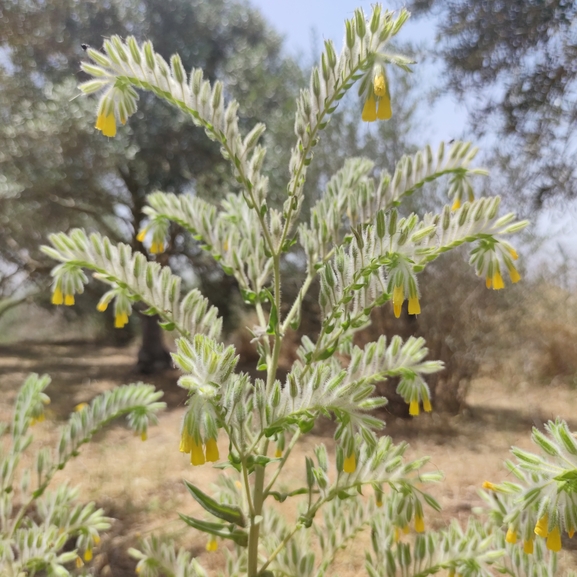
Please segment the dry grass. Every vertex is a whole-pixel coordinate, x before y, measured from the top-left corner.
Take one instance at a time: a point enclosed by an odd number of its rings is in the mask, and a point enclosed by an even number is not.
[[[170,535],[199,556],[210,574],[223,563],[223,553],[209,554],[204,551],[205,538],[178,521],[177,512],[200,514],[199,508],[186,493],[181,480],[186,479],[205,487],[214,481],[217,472],[209,466],[192,468],[178,450],[180,420],[184,414],[183,395],[175,384],[177,373],[172,372],[152,381],[164,390],[170,408],[161,416],[159,426],[149,430],[149,439],[144,443],[120,423],[98,436],[55,480],[81,486],[82,500],[94,500],[116,520],[93,562],[100,575],[119,577],[133,575],[134,563],[125,553],[128,547],[137,545],[139,537],[155,532]],[[431,455],[431,468],[443,470],[447,480],[431,490],[443,505],[442,513],[427,512],[428,526],[441,527],[453,516],[465,521],[474,506],[482,504],[476,492],[484,479],[498,481],[507,476],[502,464],[511,445],[530,447],[529,433],[532,425],[540,427],[547,419],[559,416],[568,420],[573,428],[577,428],[577,422],[570,422],[577,409],[577,399],[572,388],[561,384],[546,387],[527,381],[505,386],[495,379],[484,377],[473,382],[466,410],[454,418],[435,413],[410,421],[389,415],[387,431],[395,441],[406,440],[410,443],[410,456]],[[87,345],[65,346],[28,344],[0,349],[0,384],[3,402],[0,406],[1,417],[5,418],[17,388],[28,372],[49,372],[54,380],[50,387],[52,419],[35,427],[36,436],[42,444],[52,445],[56,436],[55,426],[79,402],[88,400],[103,390],[139,379],[132,372],[134,349],[121,350]],[[332,450],[331,425],[324,423],[300,443],[283,476],[287,483],[303,481],[305,456],[315,444],[323,442]],[[341,553],[335,570],[342,577],[357,575],[362,569],[364,549],[368,544],[368,537],[364,534],[358,542]],[[565,552],[565,566],[577,564],[571,552]],[[221,455],[226,453],[225,441],[220,439]],[[295,511],[289,504],[287,514],[292,517]]]

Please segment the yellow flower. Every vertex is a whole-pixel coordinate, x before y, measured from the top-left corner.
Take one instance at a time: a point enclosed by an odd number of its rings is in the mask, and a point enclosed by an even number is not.
[[[486,279],[486,287],[487,289],[491,288],[492,284],[492,278],[489,276],[487,276]]]
[[[115,316],[115,328],[123,328],[128,322],[128,314],[125,312],[117,312]]]
[[[66,294],[64,298],[64,305],[67,306],[72,306],[75,304],[75,300],[74,295],[70,294]]]
[[[412,416],[418,416],[420,412],[419,404],[418,400],[411,400],[410,403],[409,410],[409,414]]]
[[[282,449],[281,449],[277,447],[275,451],[275,458],[282,458],[283,453]]]
[[[534,530],[535,534],[544,538],[548,536],[548,515],[546,514],[539,519],[535,526]]]
[[[571,528],[573,529],[571,529],[567,531],[569,538],[572,538],[575,532],[575,529]]]
[[[393,292],[393,302],[394,314],[396,318],[399,318],[401,313],[403,301],[404,301],[404,291],[403,286],[395,286]]]
[[[99,536],[94,534],[93,539],[94,544],[98,545],[99,544],[101,540]]]
[[[57,305],[62,305],[64,302],[64,296],[60,288],[56,287],[53,292],[52,295],[52,301],[51,299],[52,304]]]
[[[402,528],[402,532],[405,534],[408,534],[410,530],[408,524],[406,525]]]
[[[85,562],[89,562],[92,560],[93,556],[93,554],[91,546],[89,546],[84,553],[84,560]]]
[[[423,407],[426,413],[427,412],[431,412],[432,410],[432,406],[430,400],[426,398],[424,398],[423,401]]]
[[[415,516],[415,521],[414,519],[415,525],[415,530],[417,533],[421,533],[425,531],[425,525],[423,517],[418,513]]]
[[[203,450],[202,444],[197,444],[193,437],[191,440],[190,454],[191,456],[190,461],[192,465],[197,466],[203,465],[205,462],[205,458]]]
[[[145,431],[143,431],[140,436],[142,441],[143,441],[143,442],[147,440],[147,432]]]
[[[506,263],[512,283],[516,283],[521,280],[521,276],[515,266],[511,263]]]
[[[533,538],[531,538],[523,541],[523,549],[525,553],[526,554],[531,555],[529,554],[533,554],[534,546]]]
[[[411,315],[416,315],[421,314],[421,309],[418,296],[413,296],[415,297],[409,297],[408,304],[408,313]]]
[[[345,458],[343,466],[343,471],[346,473],[354,473],[356,469],[356,457],[354,451],[349,455],[349,456]]]
[[[362,120],[366,122],[371,122],[377,120],[377,103],[373,93],[373,91],[371,91],[364,105],[362,113]]]
[[[518,255],[518,254],[515,249],[511,248],[510,247],[509,252],[510,254],[513,259],[516,260],[519,258]]]
[[[217,444],[215,439],[208,439],[205,446],[206,448],[206,461],[211,462],[215,462],[219,460],[219,452]]]
[[[108,304],[107,302],[103,301],[102,301],[98,303],[96,308],[99,312],[103,312],[107,310]]]
[[[146,227],[142,229],[141,229],[137,235],[136,238],[137,241],[142,243],[145,239],[147,233],[147,229]]]
[[[185,428],[182,432],[179,450],[183,453],[190,453],[192,446],[192,438],[191,436]]]
[[[495,271],[493,275],[492,282],[493,290],[499,290],[504,288],[504,284],[503,280],[499,271]]]
[[[461,202],[459,198],[456,198],[454,202],[451,209],[453,211],[458,210],[461,206]]]
[[[87,407],[88,407],[88,403],[84,402],[81,402],[74,407],[75,412],[79,412],[83,410]]]
[[[217,539],[213,536],[211,536],[206,546],[206,551],[211,552],[217,551],[218,547]]]
[[[547,549],[555,552],[559,552],[562,548],[560,531],[558,526],[555,526],[552,530],[547,537],[546,544]]]
[[[401,532],[399,528],[397,527],[395,527],[394,532],[394,542],[397,543],[398,543],[401,537]]]
[[[515,544],[517,541],[517,533],[513,526],[514,525],[509,525],[506,536],[506,542],[511,544]]]
[[[165,249],[164,242],[152,242],[150,249],[151,254],[158,254],[163,253]]]
[[[497,489],[496,485],[488,481],[484,481],[482,485],[482,488],[487,490],[496,491],[497,491]]]
[[[114,137],[116,134],[116,122],[115,118],[114,113],[110,112],[107,116],[103,111],[98,116],[96,121],[95,128],[101,131],[104,136],[110,137]]]
[[[389,120],[392,116],[392,111],[389,90],[388,90],[386,77],[383,70],[374,76],[373,87],[374,96],[378,97],[378,107],[376,119],[381,120]]]
[[[79,556],[77,556],[75,562],[76,568],[80,568],[84,566],[84,562],[82,560]]]

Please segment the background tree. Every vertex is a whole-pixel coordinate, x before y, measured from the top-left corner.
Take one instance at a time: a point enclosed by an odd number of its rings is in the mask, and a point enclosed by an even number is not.
[[[144,95],[139,106],[148,122],[124,127],[116,140],[107,139],[94,130],[94,101],[76,97],[83,43],[99,48],[104,38],[114,33],[151,40],[160,54],[181,53],[185,68],[202,67],[211,81],[222,78],[229,93],[243,103],[241,118],[250,126],[257,118],[267,121],[268,168],[280,177],[277,166],[287,166],[288,147],[281,135],[292,130],[290,119],[301,74],[297,64],[281,55],[281,38],[267,26],[259,13],[243,4],[222,0],[127,0],[114,0],[108,3],[67,0],[56,2],[5,0],[0,7],[0,116],[0,297],[21,296],[34,285],[44,290],[48,282],[48,266],[37,248],[49,232],[78,226],[105,231],[112,239],[136,246],[135,232],[140,228],[145,195],[157,189],[179,193],[186,190],[202,196],[206,190],[220,190],[223,195],[236,187],[216,146],[191,127],[187,119],[168,112],[168,107],[151,106],[151,97]],[[165,257],[178,267],[191,260],[202,273],[211,265],[201,259],[194,245],[185,245],[175,234]],[[141,360],[143,370],[167,358],[156,335],[143,339],[152,346]],[[211,274],[201,274],[197,276],[210,282]],[[177,259],[183,252],[189,259]],[[148,329],[157,332],[154,323]],[[272,178],[271,187],[279,186]]]
[[[577,126],[577,48],[574,25],[577,9],[576,2],[563,0],[515,0],[504,2],[493,0],[478,2],[474,0],[410,0],[409,7],[415,14],[434,16],[438,25],[438,53],[444,60],[446,85],[460,95],[474,98],[471,119],[478,134],[499,133],[498,155],[503,168],[511,168],[513,172],[523,166],[524,180],[516,188],[526,191],[528,197],[537,208],[554,195],[574,198],[577,194],[577,175],[575,167],[575,130]]]

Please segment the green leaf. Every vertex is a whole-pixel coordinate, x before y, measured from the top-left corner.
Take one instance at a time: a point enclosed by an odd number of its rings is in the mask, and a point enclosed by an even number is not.
[[[245,548],[248,544],[248,536],[246,532],[240,529],[230,530],[225,524],[211,523],[193,518],[179,513],[179,517],[188,525],[200,531],[214,535],[225,539],[229,539],[233,541],[238,545]]]
[[[187,488],[195,500],[207,511],[216,517],[228,522],[242,527],[246,527],[246,521],[242,512],[238,507],[234,507],[230,505],[219,503],[203,492],[198,488],[187,481],[184,482]]]

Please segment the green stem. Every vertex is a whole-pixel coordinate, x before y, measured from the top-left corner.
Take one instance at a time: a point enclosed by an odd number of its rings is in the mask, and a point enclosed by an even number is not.
[[[291,452],[299,438],[301,433],[300,429],[297,429],[291,441],[286,449],[277,469],[274,474],[264,491],[265,498],[267,497],[274,485]]]
[[[258,573],[258,552],[260,528],[262,523],[262,511],[264,500],[264,491],[265,469],[262,465],[255,465],[255,477],[253,499],[254,514],[251,515],[251,523],[249,532],[248,553],[248,577],[257,577]],[[268,441],[264,446],[268,448]]]

